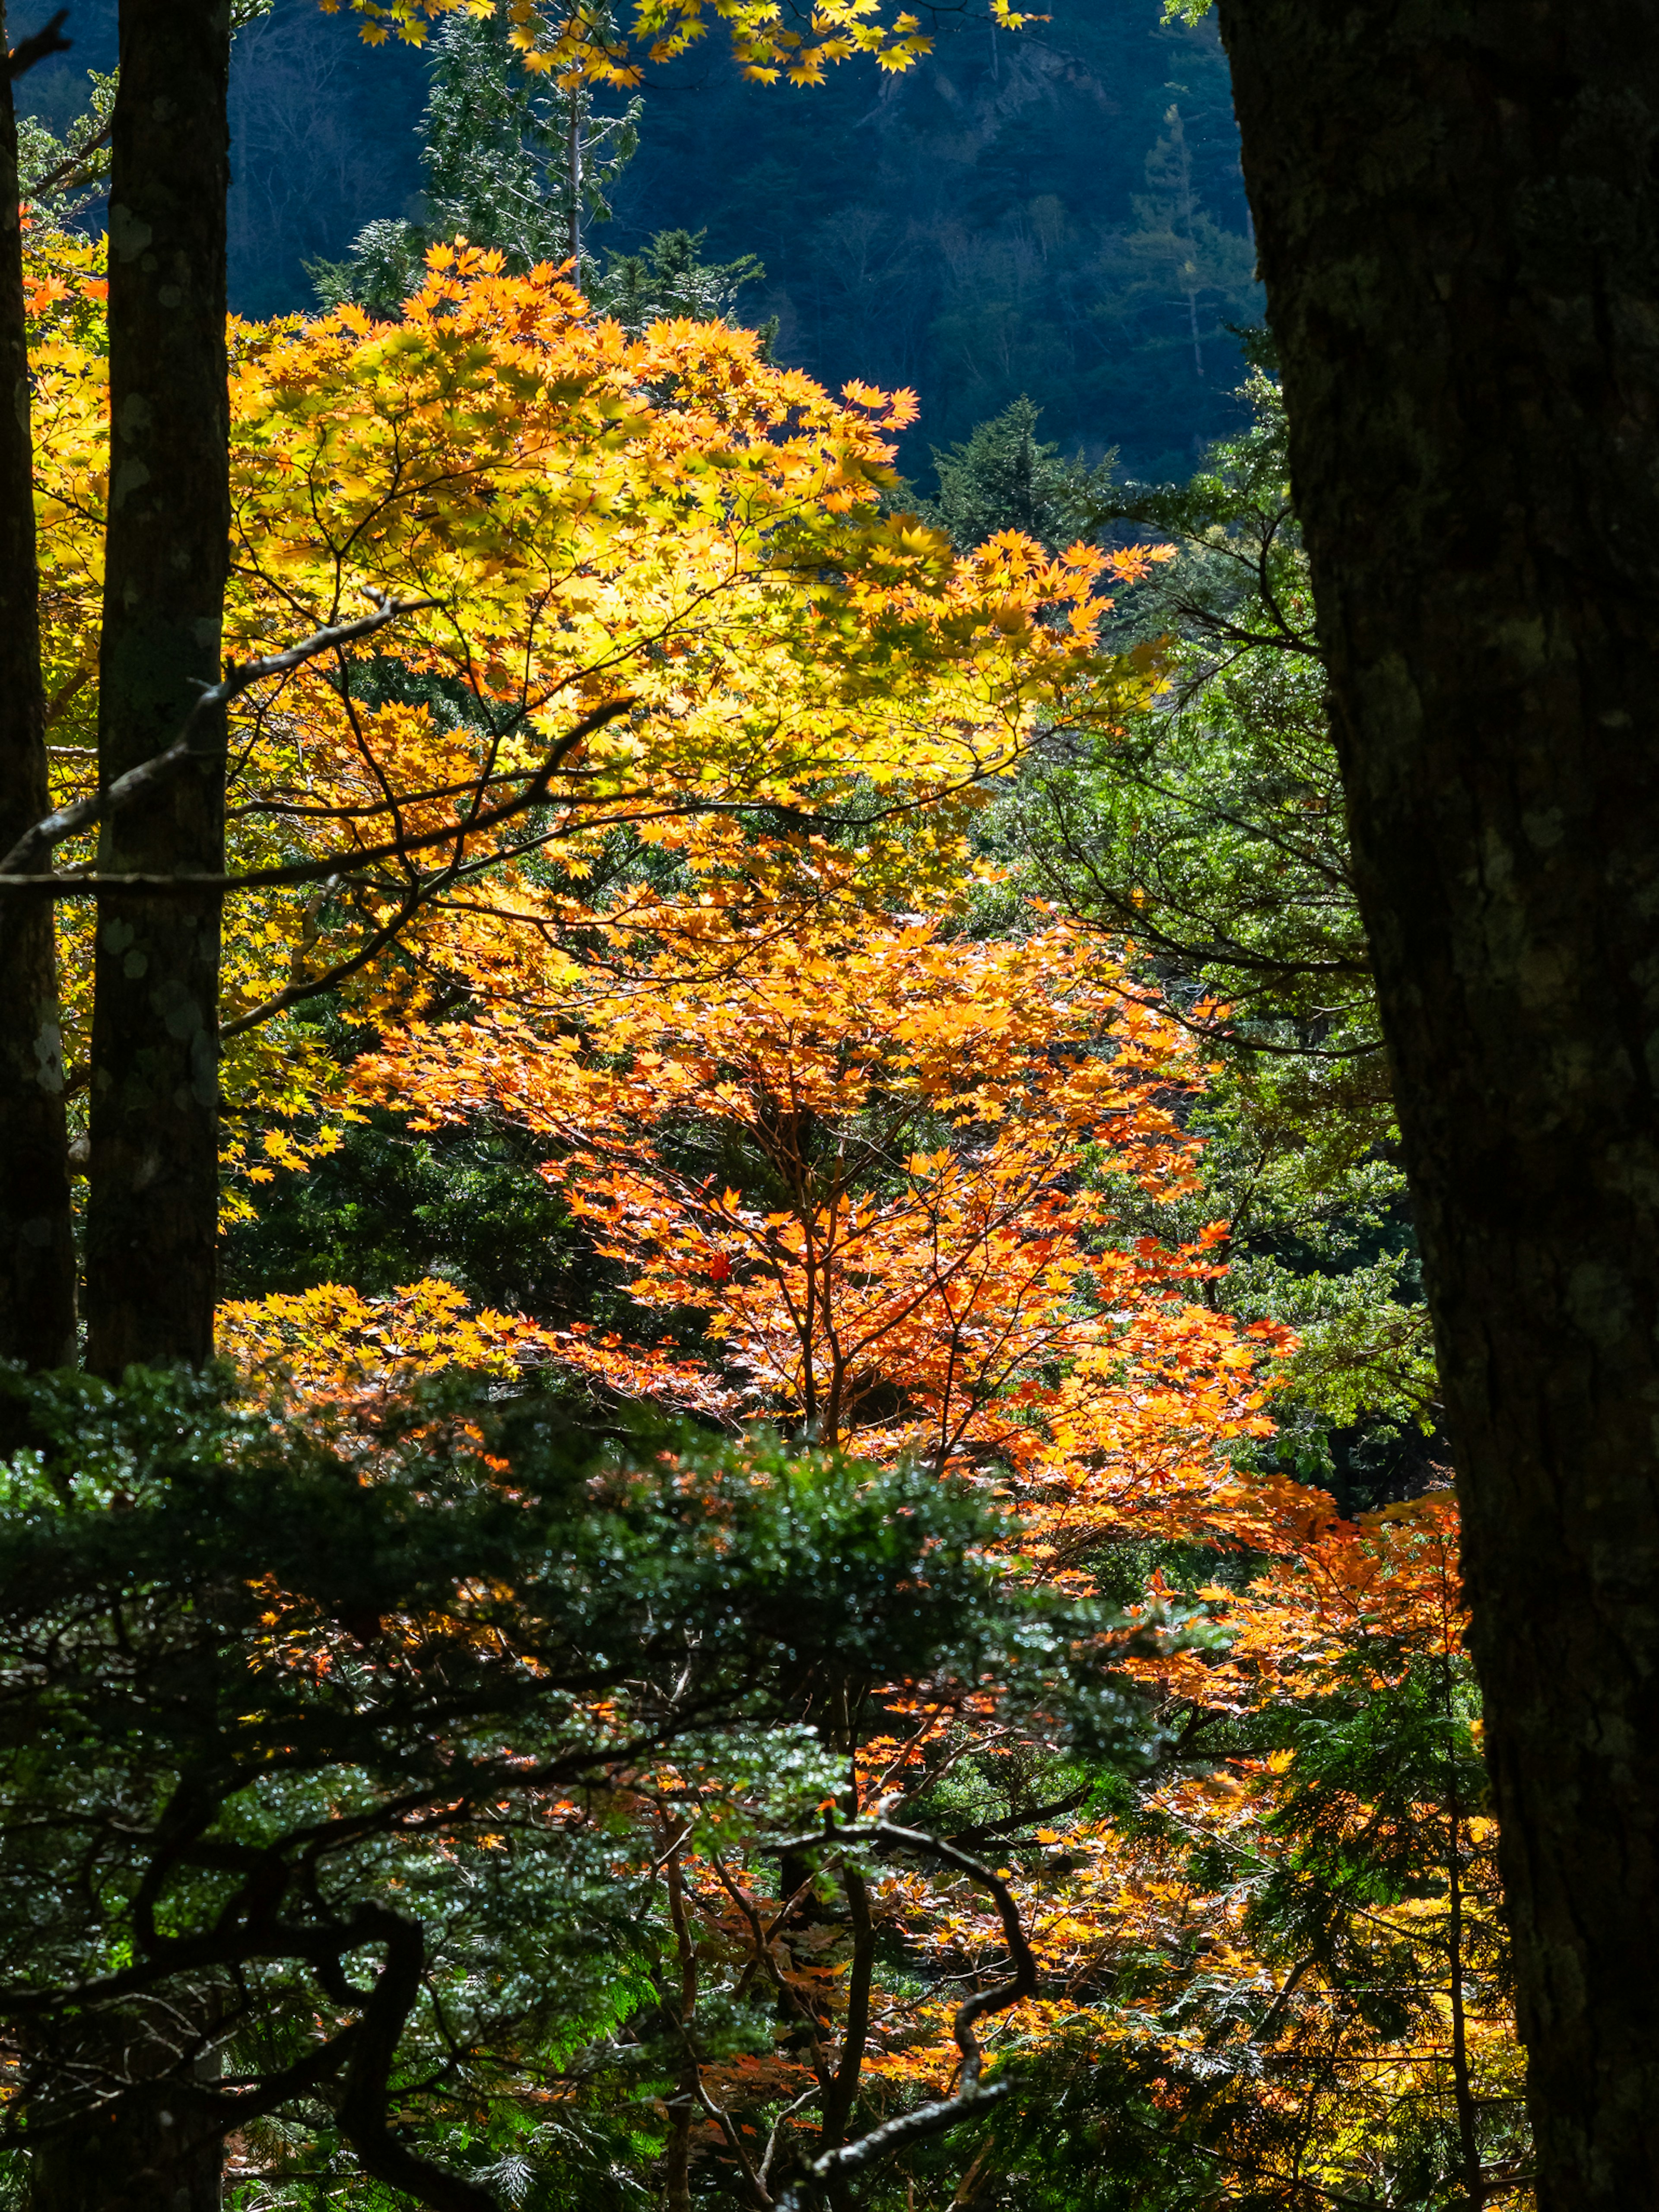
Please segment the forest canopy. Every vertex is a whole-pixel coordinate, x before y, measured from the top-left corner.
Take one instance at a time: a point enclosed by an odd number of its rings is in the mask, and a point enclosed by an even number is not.
[[[238,10],[234,33],[124,0],[120,72],[51,52],[20,82],[6,312],[21,428],[4,454],[6,1048],[15,1150],[0,1364],[0,2191],[35,2212],[117,2207],[135,2172],[171,2207],[750,2208],[750,2212],[1302,2212],[1314,2203],[1511,2212],[1540,2203],[1449,1430],[1322,599],[1279,348],[1263,328],[1219,42],[1178,9],[1093,17],[661,0],[560,10],[382,0]],[[133,87],[212,82],[249,149],[234,193],[219,136],[187,147]],[[284,184],[273,114],[299,88],[315,137]],[[379,68],[418,164],[384,153]]]

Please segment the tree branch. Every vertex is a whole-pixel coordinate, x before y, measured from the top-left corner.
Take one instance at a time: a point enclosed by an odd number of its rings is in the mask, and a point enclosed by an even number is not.
[[[33,201],[58,188],[90,181],[90,176],[77,175],[100,148],[110,142],[112,131],[112,117],[75,148],[55,167],[27,186],[23,197]]]
[[[61,36],[61,28],[69,10],[60,8],[41,30],[24,40],[7,55],[3,73],[8,80],[15,81],[40,63],[55,54],[70,51],[72,43]]]
[[[401,615],[439,604],[434,600],[403,601],[382,598],[374,613],[351,623],[326,628],[282,653],[240,665],[232,665],[221,682],[204,689],[173,744],[96,793],[52,813],[27,830],[0,861],[0,886],[11,887],[11,878],[34,878],[49,852],[64,840],[136,803],[168,783],[188,765],[208,757],[198,739],[212,714],[263,679],[291,672],[321,653],[375,632]],[[209,887],[211,879],[191,878],[191,887]]]
[[[956,1832],[949,1840],[959,1848],[1006,1834],[1008,1831],[1058,1817],[1079,1808],[1089,1797],[1091,1785],[1085,1784],[1060,1800],[1017,1814],[1011,1814]]]
[[[819,1833],[766,1846],[769,1852],[793,1852],[827,1844],[892,1844],[936,1857],[990,1893],[996,1905],[1015,1970],[1011,1978],[968,1998],[957,2009],[951,2030],[962,2057],[957,2094],[897,2116],[852,2142],[827,2151],[810,2163],[803,2178],[811,2186],[848,2179],[913,2142],[937,2134],[1006,2095],[1011,2085],[1004,2081],[981,2087],[983,2055],[975,2031],[978,2021],[1036,1992],[1038,1972],[1015,1902],[1006,1883],[988,1867],[941,1838],[878,1819],[869,1826],[838,1826],[828,1820]],[[805,2212],[799,2190],[792,2185],[777,2199],[778,2212]]]
[[[844,1863],[842,1880],[854,1936],[849,1969],[847,2018],[841,2055],[825,2103],[821,2128],[820,2149],[824,2153],[842,2147],[858,2091],[868,2032],[872,1974],[875,1954],[875,1929],[865,1881],[856,1868]]]
[[[378,1904],[362,1904],[353,1917],[365,1927],[367,1940],[384,1944],[386,1960],[363,2010],[338,2119],[340,2129],[368,2177],[404,2191],[434,2212],[502,2212],[495,2196],[409,2149],[391,2132],[386,2113],[392,2069],[399,2039],[419,1995],[425,1962],[424,1937],[420,1925],[411,1918]]]
[[[219,1028],[221,1043],[261,1024],[292,1006],[332,989],[367,965],[393,940],[429,897],[437,894],[453,872],[446,870],[416,885],[390,921],[378,927],[352,954],[335,963],[320,975],[289,984],[266,1000]]]
[[[249,871],[240,874],[102,872],[94,869],[52,878],[17,872],[13,856],[62,817],[38,824],[0,864],[0,889],[26,889],[64,896],[111,889],[187,894],[211,891],[232,892],[291,886],[320,881],[370,864],[445,845],[464,846],[466,840],[545,803],[552,778],[574,746],[633,706],[633,696],[625,695],[589,712],[558,741],[519,796],[454,825],[328,855],[321,860]],[[171,757],[178,746],[130,773],[143,776]],[[85,827],[103,802],[89,800],[81,805],[94,811],[81,815],[70,828]],[[49,841],[55,843],[71,832],[65,828]],[[124,777],[106,799],[130,780]]]

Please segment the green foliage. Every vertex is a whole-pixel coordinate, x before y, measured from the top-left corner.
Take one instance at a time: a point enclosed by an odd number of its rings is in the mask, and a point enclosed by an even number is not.
[[[21,113],[17,123],[20,196],[45,208],[53,223],[67,228],[86,213],[104,190],[109,173],[111,124],[118,79],[115,73],[91,70],[85,78],[86,110],[63,122],[56,134],[35,115]]]
[[[1255,341],[1246,431],[1216,445],[1188,483],[1109,494],[1088,511],[1090,525],[1175,543],[1179,555],[1134,601],[1128,634],[1164,641],[1169,689],[1121,730],[1101,737],[1054,732],[997,810],[990,836],[1013,873],[982,906],[981,927],[1012,927],[1030,894],[1137,946],[1149,990],[1200,1035],[1216,1065],[1188,1123],[1205,1139],[1203,1189],[1185,1206],[1188,1233],[1219,1217],[1231,1222],[1230,1273],[1219,1295],[1231,1312],[1287,1322],[1302,1337],[1275,1407],[1278,1460],[1304,1480],[1332,1485],[1349,1510],[1421,1487],[1438,1414],[1438,1384],[1406,1203],[1386,1062],[1357,896],[1305,559],[1291,503],[1283,409],[1261,340]]]
[[[616,318],[630,336],[638,337],[652,322],[660,319],[732,320],[738,292],[764,277],[763,267],[751,254],[726,264],[704,263],[700,253],[706,233],[674,229],[658,233],[642,253],[618,256],[589,282],[590,296],[600,312]],[[775,320],[763,331],[768,343],[775,332]]]
[[[1120,314],[1139,301],[1175,311],[1178,327],[1164,337],[1166,349],[1190,348],[1195,379],[1204,380],[1206,336],[1213,348],[1226,324],[1249,314],[1255,300],[1255,251],[1249,235],[1221,226],[1203,204],[1197,190],[1193,153],[1180,103],[1175,100],[1164,113],[1164,131],[1146,159],[1146,191],[1133,197],[1135,223],[1116,243],[1110,260],[1120,291]],[[1109,293],[1104,312],[1112,312]]]
[[[1000,532],[1015,529],[1041,541],[1052,554],[1083,535],[1109,491],[1113,457],[1096,465],[1061,461],[1058,445],[1038,442],[1035,432],[1041,411],[1024,393],[1000,415],[977,426],[968,439],[945,451],[932,450],[939,494],[923,507],[925,518],[948,533],[959,551],[970,551]]]
[[[501,1127],[412,1135],[398,1116],[378,1115],[346,1132],[341,1148],[300,1173],[283,1173],[259,1194],[258,1215],[228,1231],[221,1272],[226,1295],[245,1298],[346,1281],[367,1295],[383,1295],[428,1275],[453,1280],[476,1305],[525,1312],[547,1322],[591,1311],[594,1294],[609,1277],[598,1273],[557,1194],[538,1175],[532,1151],[520,1136]]]
[[[951,1696],[995,1678],[1014,1702],[1071,1712],[1078,1743],[1132,1755],[1146,1736],[1137,1708],[1088,1656],[1104,1617],[1020,1591],[986,1549],[1001,1527],[979,1502],[927,1474],[879,1474],[773,1447],[598,1443],[554,1395],[492,1395],[454,1376],[386,1406],[237,1407],[217,1380],[133,1372],[120,1391],[76,1376],[7,1382],[34,1437],[0,1478],[0,1809],[12,1841],[0,1872],[0,2017],[30,2053],[8,2121],[13,2139],[65,2124],[124,2087],[128,2045],[202,2117],[253,2143],[276,2203],[282,2178],[378,2170],[391,2100],[404,2149],[479,2171],[515,2160],[538,2178],[541,2203],[635,2202],[611,2168],[649,2142],[665,2065],[653,1976],[663,1935],[647,1901],[664,1823],[741,1844],[760,1824],[801,1821],[843,1776],[820,1720],[878,1683]],[[203,2086],[195,2061],[210,2041],[224,2051],[222,2086]]]
[[[730,317],[739,290],[765,274],[752,254],[717,264],[700,258],[703,234],[672,228],[658,233],[643,250],[601,263],[585,242],[587,226],[611,221],[611,188],[637,149],[638,98],[615,116],[598,113],[592,93],[527,76],[514,58],[506,19],[447,17],[436,33],[431,90],[422,126],[424,186],[420,219],[377,218],[360,229],[347,260],[307,264],[323,306],[353,299],[377,313],[392,314],[420,283],[428,246],[459,237],[504,252],[508,269],[521,271],[544,261],[571,261],[599,312],[615,316],[633,337],[661,319],[718,319]]]
[[[508,269],[519,273],[545,261],[582,261],[584,226],[611,220],[610,188],[637,148],[638,99],[612,117],[598,113],[591,93],[528,76],[514,57],[506,16],[458,14],[446,18],[434,38],[432,82],[422,124],[423,211],[419,220],[376,219],[360,230],[348,260],[309,264],[319,297],[326,307],[352,298],[377,313],[392,313],[417,285],[428,246],[460,237],[505,253]]]

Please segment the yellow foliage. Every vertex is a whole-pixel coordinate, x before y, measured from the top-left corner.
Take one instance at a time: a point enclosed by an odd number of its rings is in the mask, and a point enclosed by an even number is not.
[[[391,324],[348,307],[319,321],[234,325],[232,333],[233,573],[226,651],[246,659],[356,612],[365,589],[426,605],[395,626],[246,697],[233,723],[229,865],[223,1005],[229,1122],[283,1116],[293,1132],[278,1153],[232,1139],[228,1163],[252,1180],[331,1148],[343,1115],[325,1056],[292,1009],[326,990],[362,1018],[395,1018],[459,969],[476,987],[531,958],[551,987],[628,919],[613,897],[597,914],[586,888],[619,832],[669,851],[702,884],[708,920],[781,890],[819,899],[939,883],[962,865],[963,808],[1020,756],[1036,717],[1110,719],[1156,672],[1099,650],[1103,556],[1079,547],[1058,562],[1011,536],[958,561],[938,535],[875,507],[913,400],[855,386],[843,399],[762,360],[754,334],[679,320],[631,340],[549,267],[520,278],[465,243],[434,250],[425,285]],[[42,471],[39,505],[53,758],[61,796],[85,788],[92,772],[107,411],[94,250],[35,232],[30,240]],[[83,1066],[89,962],[85,912],[64,901],[69,1048]],[[797,825],[856,809],[868,827],[839,874]]]

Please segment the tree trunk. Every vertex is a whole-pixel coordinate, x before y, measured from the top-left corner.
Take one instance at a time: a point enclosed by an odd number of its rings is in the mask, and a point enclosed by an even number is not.
[[[28,2212],[220,2212],[222,2153],[216,2135],[202,2136],[176,2091],[129,2092],[118,2105],[53,2136],[30,2153]]]
[[[1360,890],[1372,944],[1456,1452],[1468,1574],[1516,1953],[1543,2212],[1626,2212],[1659,2198],[1659,5],[1653,0],[1221,1],[1253,213],[1291,420],[1292,469],[1330,669]]]
[[[224,345],[228,9],[225,0],[120,0],[120,88],[114,112],[109,223],[109,314],[112,458],[100,667],[100,773],[106,782],[166,747],[177,735],[200,685],[217,678],[228,537],[227,374]],[[131,1362],[202,1361],[211,1352],[216,1231],[220,900],[216,894],[106,893],[98,917],[87,1262],[88,1365],[115,1376]],[[217,872],[223,866],[223,745],[210,760],[106,824],[100,865],[113,871]]]
[[[33,1370],[72,1364],[76,1355],[75,1273],[52,908],[49,899],[0,892],[0,1358],[20,1359]],[[32,447],[12,86],[0,77],[0,853],[48,811],[44,697],[40,669]],[[8,46],[4,4],[0,1],[0,54]]]

